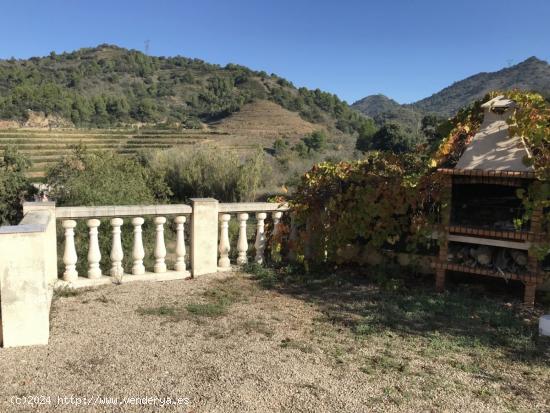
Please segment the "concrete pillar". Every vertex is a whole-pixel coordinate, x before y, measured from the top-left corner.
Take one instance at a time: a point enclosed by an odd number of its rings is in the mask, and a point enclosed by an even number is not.
[[[0,334],[0,342],[6,347],[47,344],[49,336],[49,315],[52,293],[52,284],[57,278],[57,266],[55,224],[55,203],[38,203],[36,207],[28,204],[24,204],[24,218],[18,226],[12,226],[0,227],[0,311],[1,315]]]
[[[58,280],[57,255],[57,240],[55,207],[55,202],[49,201],[45,202],[23,202],[23,214],[26,215],[30,212],[39,211],[49,211],[51,218],[47,226],[45,237],[44,254],[46,262],[46,278],[49,286],[53,286]]]
[[[193,210],[191,224],[191,257],[192,275],[194,276],[217,272],[218,244],[218,201],[212,198],[192,198],[191,202]]]

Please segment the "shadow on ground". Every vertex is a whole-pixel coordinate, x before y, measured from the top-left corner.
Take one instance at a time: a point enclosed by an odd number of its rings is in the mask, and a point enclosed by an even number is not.
[[[498,350],[513,361],[550,364],[550,341],[545,338],[538,337],[538,317],[544,312],[542,307],[531,310],[524,309],[519,298],[521,286],[492,284],[469,283],[467,278],[456,278],[449,280],[447,292],[440,294],[433,291],[433,277],[407,274],[399,268],[367,268],[336,272],[318,272],[307,275],[286,269],[260,271],[257,276],[265,286],[315,304],[324,315],[326,321],[343,328],[348,328],[360,337],[383,333],[405,336],[424,337],[435,351],[473,349],[482,352],[486,349]]]

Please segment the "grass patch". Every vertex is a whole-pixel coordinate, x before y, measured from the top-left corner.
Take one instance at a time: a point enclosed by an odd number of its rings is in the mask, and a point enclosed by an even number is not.
[[[239,325],[236,329],[241,330],[248,334],[257,333],[263,335],[267,337],[271,337],[275,334],[273,330],[265,321],[259,320],[246,320]]]
[[[227,312],[227,305],[223,304],[219,302],[213,303],[191,303],[185,306],[187,312],[195,316],[204,317],[217,317],[225,315]]]
[[[262,266],[261,264],[253,263],[248,263],[243,267],[243,271],[253,275],[254,279],[258,280],[261,286],[268,289],[274,288],[277,282],[277,276],[275,271],[273,268]]]
[[[68,286],[61,286],[63,287],[58,287],[53,290],[53,297],[54,299],[59,298],[66,298],[79,296],[87,292],[95,290],[94,288],[79,288],[81,289],[72,288]]]
[[[138,314],[142,315],[162,317],[174,317],[178,314],[178,310],[176,307],[164,306],[157,307],[145,308],[140,308],[137,310]]]
[[[314,349],[312,345],[308,343],[299,340],[295,340],[288,337],[282,340],[281,339],[280,347],[286,349],[295,349],[300,351],[304,353],[313,353]]]

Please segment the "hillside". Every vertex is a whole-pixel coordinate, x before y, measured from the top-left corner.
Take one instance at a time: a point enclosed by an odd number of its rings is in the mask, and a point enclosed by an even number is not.
[[[424,99],[418,101],[410,105],[412,108],[428,112],[432,112],[447,116],[454,114],[460,108],[467,105],[473,101],[483,97],[488,92],[494,90],[504,90],[518,89],[528,91],[537,91],[548,99],[550,95],[550,64],[535,57],[531,57],[516,65],[494,72],[483,72],[454,83],[450,86]]]
[[[273,74],[255,71],[231,63],[223,67],[187,57],[156,57],[110,45],[101,45],[94,48],[88,48],[58,55],[52,52],[48,57],[35,57],[25,60],[0,60],[0,120],[26,123],[31,112],[42,112],[47,116],[61,117],[78,127],[104,127],[164,124],[186,128],[202,128],[207,124],[218,121],[240,110],[246,104],[260,100],[268,100],[298,115],[304,120],[331,130],[338,130],[351,135],[369,120],[351,109],[335,95],[320,91],[294,87],[290,82]]]
[[[220,121],[212,123],[210,127],[215,130],[237,136],[242,136],[250,141],[250,137],[254,137],[255,143],[266,139],[270,141],[282,136],[295,140],[324,127],[322,127],[307,121],[301,118],[298,113],[287,110],[275,103],[265,100],[259,100],[245,105],[239,111],[234,113]]]
[[[427,113],[431,113],[446,117],[453,115],[461,108],[482,97],[487,93],[494,90],[508,90],[515,89],[537,91],[547,98],[550,98],[550,64],[535,57],[531,57],[516,65],[494,72],[485,72],[477,74],[456,82],[450,86],[428,97],[408,105],[401,105],[395,101],[383,95],[371,95],[353,103],[352,107],[364,114],[372,117],[379,122],[386,120],[393,120],[412,127]]]
[[[377,124],[382,124],[388,121],[400,123],[413,127],[415,125],[419,125],[424,113],[413,108],[404,106],[382,94],[370,95],[352,104],[353,108],[368,116],[373,118]]]

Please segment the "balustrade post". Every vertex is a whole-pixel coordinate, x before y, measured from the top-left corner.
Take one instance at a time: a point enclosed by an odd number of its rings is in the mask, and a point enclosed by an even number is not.
[[[88,278],[92,279],[96,279],[101,277],[102,273],[99,264],[101,259],[101,255],[99,247],[98,236],[98,228],[100,225],[100,220],[96,219],[90,219],[86,221],[89,228],[89,237],[88,264]]]
[[[155,273],[163,273],[167,271],[166,264],[165,265],[166,250],[164,238],[164,225],[166,221],[166,217],[157,217],[153,219],[156,226],[156,244],[154,252],[155,259],[154,270]]]
[[[186,252],[184,236],[184,224],[186,221],[186,216],[177,216],[174,221],[177,224],[176,233],[177,231],[176,256],[175,270],[181,272],[186,271],[186,267],[185,258]]]
[[[239,223],[239,233],[237,247],[238,256],[236,261],[238,265],[243,265],[248,262],[247,255],[248,246],[247,237],[247,221],[250,216],[246,213],[240,213],[236,216]]]
[[[230,245],[228,231],[228,225],[230,218],[230,214],[223,214],[219,216],[220,226],[220,238],[219,249],[220,257],[218,263],[218,267],[225,270],[230,268],[230,262],[229,257]]]
[[[143,259],[145,255],[142,239],[142,224],[144,223],[144,219],[140,217],[132,218],[132,224],[134,227],[134,235],[133,250],[132,255],[133,261],[132,274],[136,275],[140,275],[145,273],[145,268],[143,264]]]
[[[112,247],[110,256],[111,262],[111,266],[110,275],[117,278],[121,278],[124,272],[122,266],[123,254],[123,250],[121,240],[121,227],[123,223],[123,219],[119,218],[113,218],[110,222],[112,229]]]
[[[261,213],[256,213],[257,224],[257,228],[255,246],[256,251],[255,260],[256,263],[261,264],[264,262],[264,252],[266,239],[265,238],[265,226],[264,221],[268,214],[260,212]]]
[[[77,223],[73,220],[65,220],[61,223],[64,229],[65,241],[63,260],[65,266],[65,270],[63,274],[63,280],[70,282],[78,280],[78,273],[76,270],[77,256],[74,239],[74,229]]]

